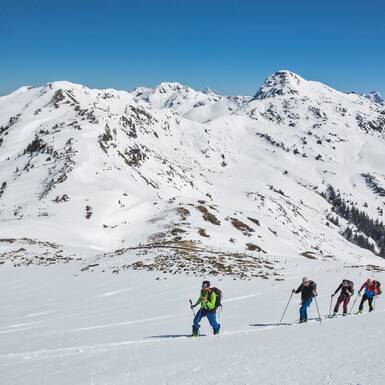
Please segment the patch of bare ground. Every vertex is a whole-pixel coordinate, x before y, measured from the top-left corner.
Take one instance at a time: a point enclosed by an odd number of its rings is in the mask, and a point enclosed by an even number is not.
[[[180,228],[175,227],[177,228],[173,228],[171,231],[171,233],[173,236],[177,236],[175,235],[186,233],[186,230],[184,230]]]
[[[316,253],[309,251],[304,251],[306,252],[302,252],[300,255],[305,257],[306,258],[315,260],[317,259],[316,254]]]
[[[232,225],[238,230],[242,232],[243,234],[247,236],[251,236],[251,233],[255,231],[254,229],[249,226],[245,223],[236,218],[230,217],[232,218],[226,218],[226,220],[230,220]]]
[[[246,243],[247,250],[254,251],[262,252],[266,254],[267,252],[263,249],[257,245],[252,243]]]
[[[374,272],[384,272],[385,270],[385,268],[375,265],[369,264],[367,265],[353,265],[345,266],[345,268],[363,268],[367,270],[367,271]]]
[[[202,205],[198,205],[200,206],[195,206],[196,209],[200,211],[203,215],[203,219],[215,225],[220,225],[221,223],[219,219],[204,206]]]
[[[0,243],[9,245],[9,249],[0,254],[0,264],[10,263],[15,267],[34,265],[42,265],[46,266],[59,263],[68,263],[74,259],[79,260],[82,258],[75,258],[72,256],[67,256],[63,255],[64,252],[59,245],[49,242],[38,241],[33,239],[25,238],[16,239],[12,238],[5,238],[0,239]]]
[[[199,228],[198,230],[198,234],[203,237],[209,238],[210,236],[207,234],[205,229]]]
[[[251,217],[247,217],[248,220],[252,222],[258,226],[260,226],[260,222],[256,219]]]
[[[168,241],[142,245],[136,247],[125,249],[125,251],[134,250],[144,254],[145,257],[132,263],[113,267],[113,273],[118,273],[125,269],[156,271],[168,274],[183,274],[202,277],[207,276],[229,276],[235,279],[240,279],[249,280],[254,278],[273,279],[283,279],[278,267],[273,263],[264,258],[245,253],[230,252],[226,252],[218,250],[205,249],[195,242],[186,240],[180,242]],[[145,253],[151,251],[151,257]],[[120,249],[118,253],[123,253]]]
[[[187,209],[183,207],[178,207],[176,210],[182,221],[186,221],[188,216],[190,215],[190,211]]]

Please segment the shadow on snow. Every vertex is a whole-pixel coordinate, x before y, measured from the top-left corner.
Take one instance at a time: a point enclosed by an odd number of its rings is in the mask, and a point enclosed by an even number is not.
[[[192,337],[192,335],[190,334],[167,334],[165,335],[158,335],[146,337],[147,338],[177,338],[188,337]],[[207,336],[205,334],[200,334],[199,337]]]

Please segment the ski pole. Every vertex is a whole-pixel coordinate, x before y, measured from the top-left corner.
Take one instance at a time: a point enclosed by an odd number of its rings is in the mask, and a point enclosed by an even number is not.
[[[319,309],[318,304],[316,297],[314,297],[315,301],[318,314],[320,323],[322,322],[322,321]]]
[[[329,310],[329,319],[331,316],[331,312],[332,306],[333,296],[332,294],[331,298]]]
[[[194,310],[193,307],[192,300],[190,299],[189,301],[191,310],[192,310],[194,316],[195,318],[195,314],[196,315]]]
[[[290,296],[289,300],[285,308],[279,323],[281,323],[285,315],[290,302],[294,293],[292,292]]]
[[[357,295],[350,310],[349,314],[351,314],[355,305],[356,302],[359,296],[358,292]]]

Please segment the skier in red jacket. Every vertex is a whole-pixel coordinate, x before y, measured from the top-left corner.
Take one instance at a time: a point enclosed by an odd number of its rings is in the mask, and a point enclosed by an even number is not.
[[[358,295],[361,295],[361,290],[365,289],[364,295],[363,295],[360,303],[359,308],[358,314],[362,313],[364,304],[367,299],[369,306],[369,312],[373,312],[373,301],[374,299],[378,294],[377,282],[376,281],[372,279],[368,279],[361,287],[359,291],[358,290]]]

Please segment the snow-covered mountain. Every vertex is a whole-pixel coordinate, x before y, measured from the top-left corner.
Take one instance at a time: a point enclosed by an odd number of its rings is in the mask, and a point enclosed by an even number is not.
[[[361,95],[368,99],[375,102],[380,104],[384,104],[385,100],[382,98],[381,94],[377,91],[372,91],[369,93],[363,94]]]
[[[357,246],[359,235],[368,236],[334,205],[326,192],[329,185],[339,192],[348,205],[366,213],[368,218],[379,223],[383,220],[385,181],[385,107],[362,96],[340,92],[318,82],[308,81],[290,71],[280,71],[269,76],[253,97],[246,96],[228,97],[209,91],[200,92],[178,83],[163,83],[154,88],[138,88],[131,92],[92,89],[65,81],[53,82],[37,88],[24,87],[0,99],[0,232],[14,248],[3,258],[19,258],[16,248],[48,247],[47,255],[59,259],[63,256],[53,246],[80,247],[99,253],[95,265],[112,264],[115,272],[128,268],[195,273],[230,274],[240,277],[279,275],[282,268],[278,262],[270,269],[263,266],[259,258],[296,255],[323,260],[351,258],[358,260],[364,255],[376,258],[372,252]],[[374,254],[381,253],[381,241],[368,237]],[[348,226],[352,233],[345,240]]]

